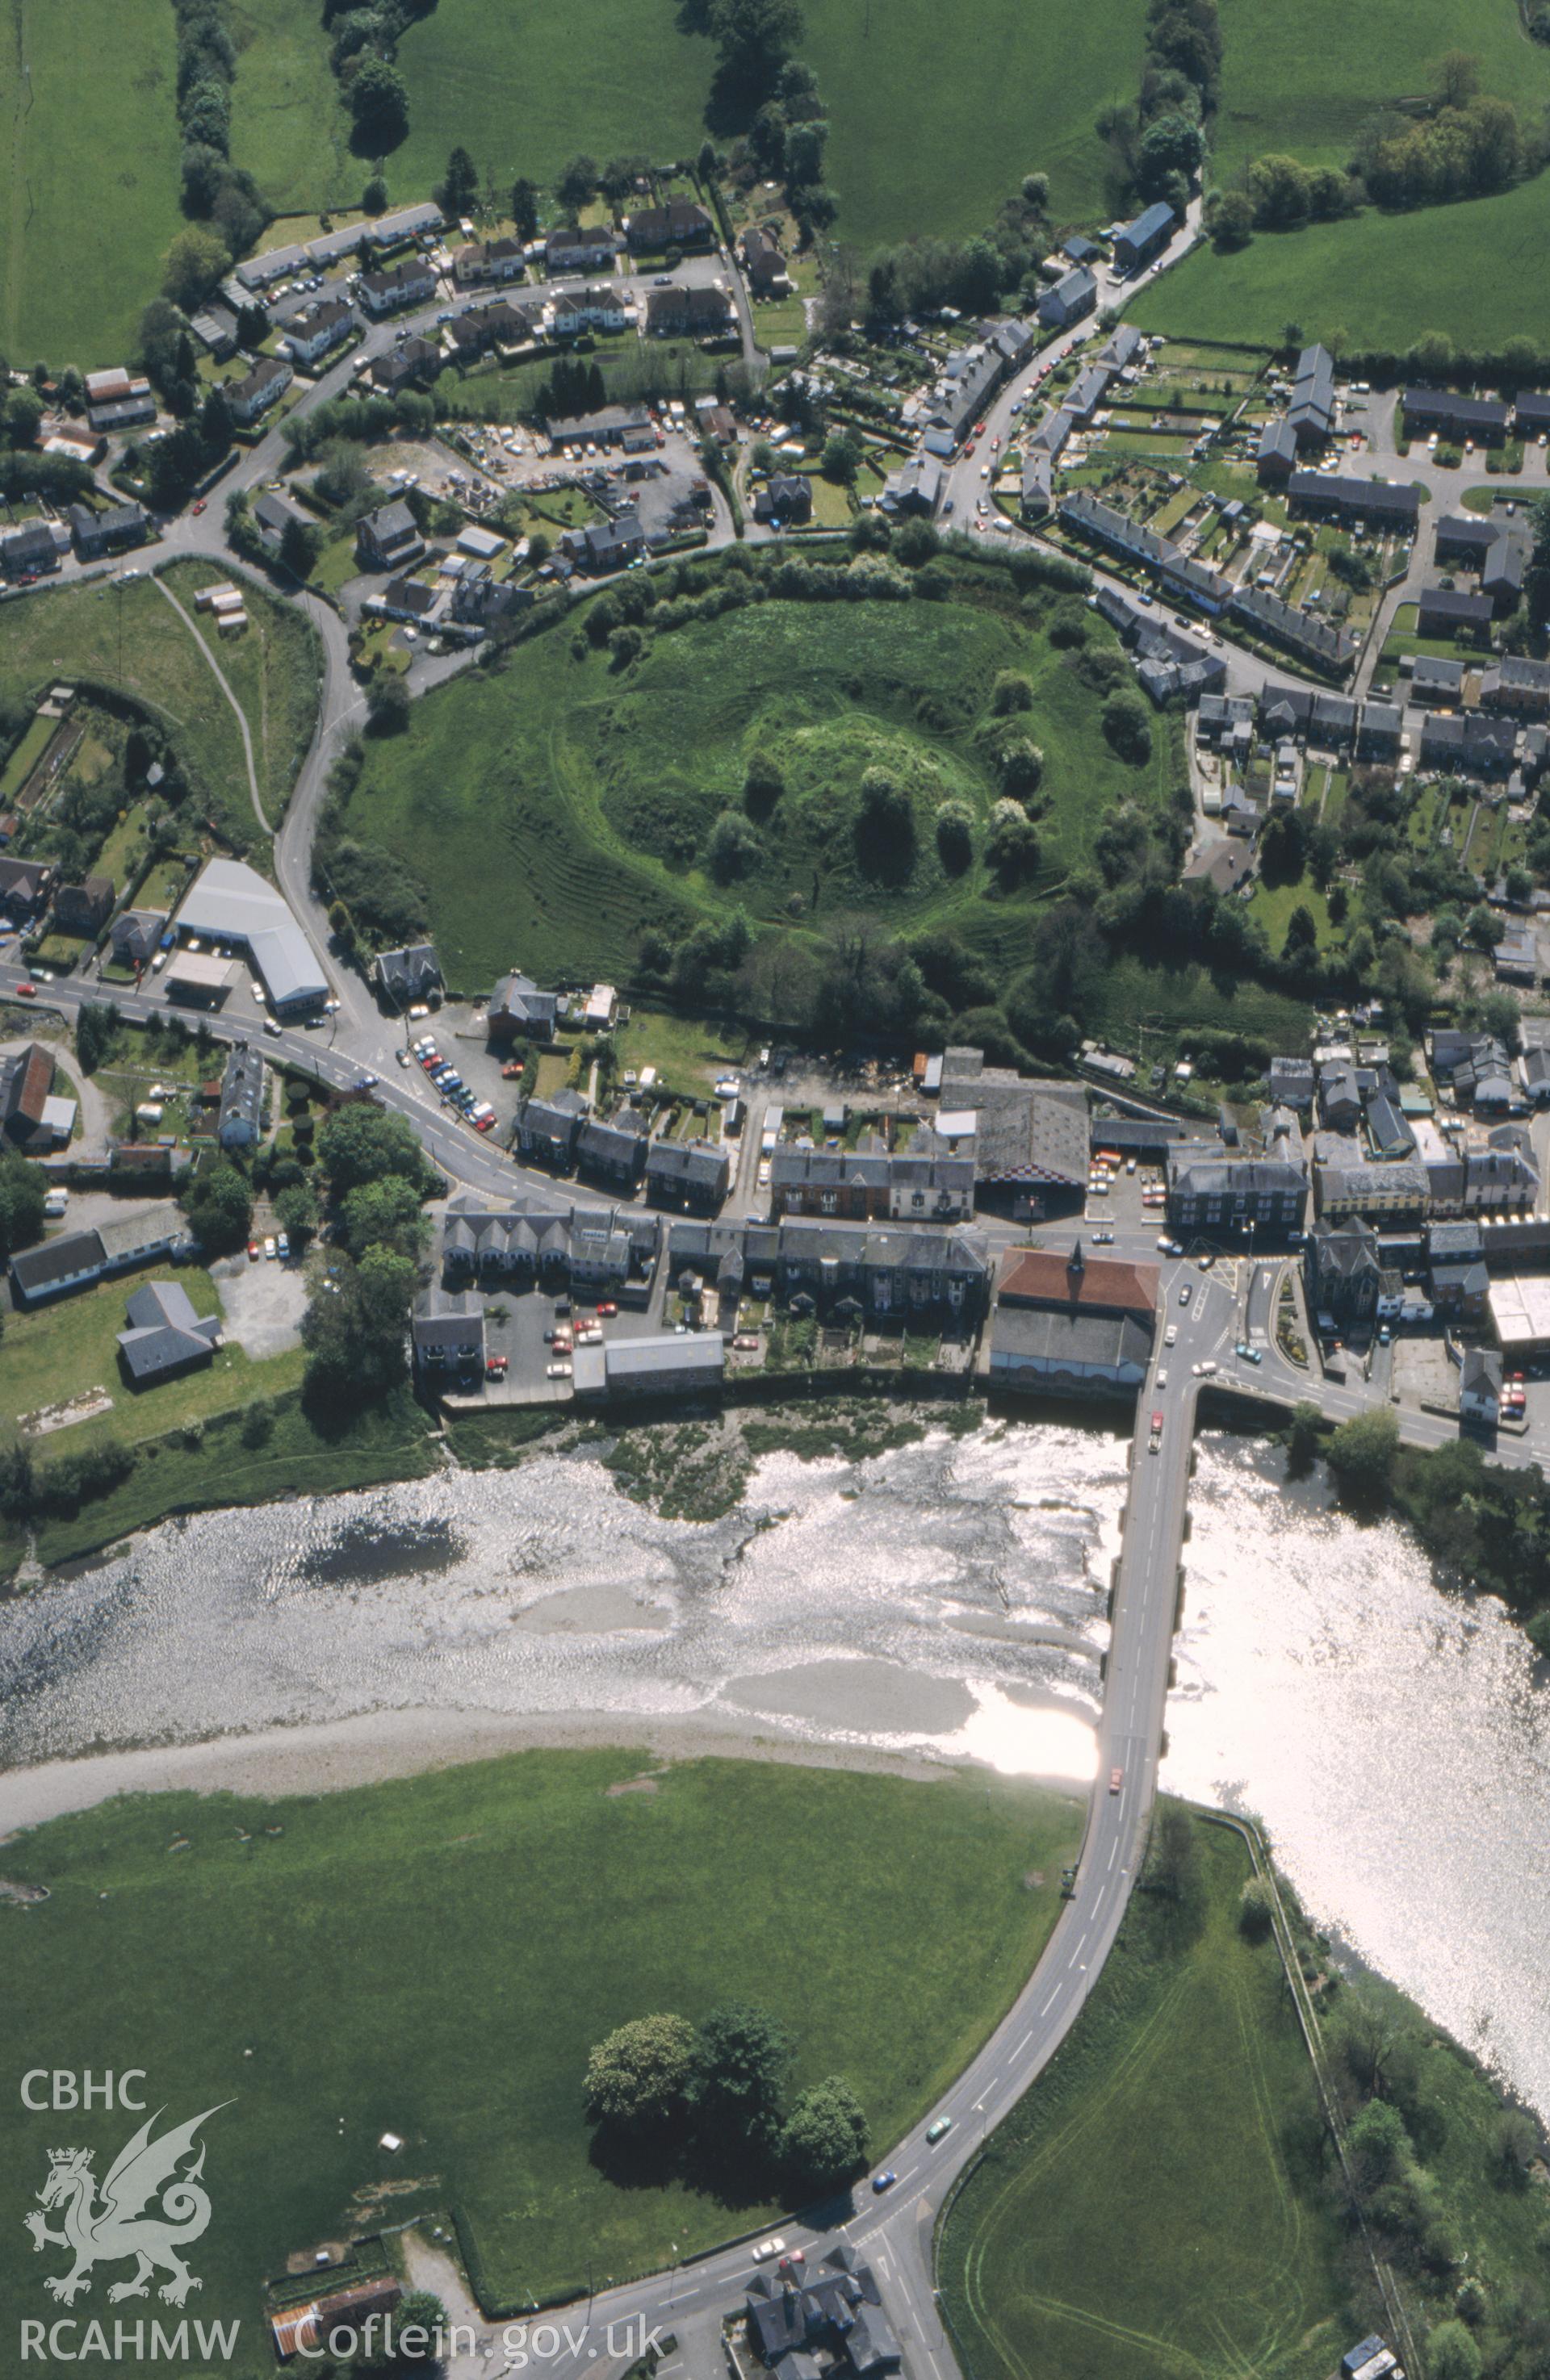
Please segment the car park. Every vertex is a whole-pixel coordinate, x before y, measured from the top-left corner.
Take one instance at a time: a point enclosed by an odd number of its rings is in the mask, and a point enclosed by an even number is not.
[[[1185,1281],[1180,1287],[1178,1293],[1178,1303],[1180,1306],[1188,1306],[1190,1303],[1192,1293],[1192,1286],[1189,1281]]]
[[[548,1364],[546,1367],[546,1377],[552,1380],[568,1378],[573,1376],[573,1366],[568,1361],[557,1360]]]

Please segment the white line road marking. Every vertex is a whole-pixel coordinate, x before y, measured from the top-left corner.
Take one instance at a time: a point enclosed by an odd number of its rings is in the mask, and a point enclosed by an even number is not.
[[[1031,2035],[1031,2029],[1019,2043],[1012,2054],[1014,2058],[1019,2056]]]
[[[1058,1996],[1058,1985],[1050,1994],[1040,2012],[1041,2017],[1045,2016]]]

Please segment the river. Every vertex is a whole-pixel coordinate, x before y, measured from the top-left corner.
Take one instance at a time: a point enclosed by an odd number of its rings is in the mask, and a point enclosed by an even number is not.
[[[510,1473],[454,1474],[331,1500],[203,1515],[146,1533],[121,1554],[0,1607],[0,1764],[13,1771],[107,1748],[281,1730],[269,1782],[310,1781],[287,1748],[340,1721],[412,1747],[415,1730],[498,1719],[713,1724],[718,1736],[983,1759],[1002,1768],[1084,1781],[1092,1774],[1096,1659],[1126,1480],[1126,1442],[1096,1429],[996,1423],[961,1439],[934,1429],[920,1443],[858,1463],[764,1457],[738,1509],[711,1524],[666,1522],[623,1496],[590,1452],[540,1455]],[[1208,1434],[1200,1443],[1166,1785],[1260,1815],[1312,1914],[1412,1996],[1550,2119],[1544,1946],[1550,1935],[1550,1710],[1527,1642],[1495,1604],[1445,1595],[1402,1529],[1360,1529],[1330,1512],[1318,1483],[1288,1490],[1275,1452]],[[30,1814],[24,1775],[0,1776],[0,1826]]]

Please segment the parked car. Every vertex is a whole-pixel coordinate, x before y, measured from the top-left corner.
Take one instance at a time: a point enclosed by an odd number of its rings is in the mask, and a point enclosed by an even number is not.
[[[288,1234],[283,1231],[276,1235],[275,1246],[278,1258],[282,1261],[287,1261],[290,1254]]]
[[[502,1378],[508,1370],[509,1359],[506,1354],[497,1354],[487,1356],[485,1367],[487,1378]]]
[[[1121,1789],[1124,1772],[1122,1767],[1116,1767],[1111,1769],[1109,1782],[1109,1792],[1116,1795]]]
[[[1190,1303],[1192,1293],[1192,1286],[1189,1281],[1185,1281],[1181,1286],[1178,1293],[1178,1304],[1182,1306],[1188,1306]]]
[[[250,1240],[247,1251],[250,1261],[256,1263],[262,1259],[262,1249],[260,1244],[257,1240]]]
[[[546,1377],[551,1379],[570,1378],[573,1375],[573,1367],[570,1362],[562,1360],[551,1362],[546,1367]]]
[[[595,1310],[599,1317],[611,1318],[616,1316],[618,1309],[616,1302],[608,1299],[598,1303]]]
[[[266,1236],[262,1243],[263,1254],[266,1260],[274,1260],[276,1256],[276,1244],[274,1236]]]

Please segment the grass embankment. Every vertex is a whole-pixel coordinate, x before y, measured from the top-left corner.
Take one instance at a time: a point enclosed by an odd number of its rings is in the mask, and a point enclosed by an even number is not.
[[[1062,15],[1056,40],[1045,13],[1013,0],[983,0],[971,30],[946,40],[931,0],[891,0],[887,8],[865,9],[859,0],[806,0],[800,53],[816,69],[832,124],[825,172],[841,202],[838,234],[867,249],[915,236],[967,237],[982,229],[1031,166],[1051,171],[1053,205],[1062,221],[1101,217],[1118,202],[1113,159],[1092,128],[1105,102],[1132,98],[1143,0],[1096,0],[1078,16]],[[516,16],[483,0],[445,0],[406,30],[397,52],[410,93],[410,132],[385,165],[394,200],[425,196],[443,175],[450,146],[461,141],[503,192],[519,172],[549,188],[572,154],[693,157],[702,142],[714,55],[710,41],[679,32],[673,0],[582,0],[566,11]],[[232,154],[255,175],[272,204],[286,210],[357,201],[366,168],[348,152],[348,129],[327,65],[329,40],[312,0],[238,0],[233,12],[241,50],[234,97]]]
[[[1530,106],[1550,95],[1550,53],[1524,42],[1517,0],[1367,0],[1357,9],[1341,0],[1300,0],[1285,9],[1264,9],[1257,0],[1219,0],[1224,47],[1221,103],[1212,129],[1214,178],[1228,188],[1250,159],[1267,152],[1291,153],[1311,164],[1344,168],[1366,121],[1395,102],[1429,96],[1435,89],[1437,62],[1446,52],[1461,46],[1480,61],[1482,88]]]
[[[1550,235],[1550,176],[1542,175],[1500,195],[1397,215],[1367,210],[1343,221],[1283,235],[1259,234],[1238,253],[1220,257],[1206,246],[1139,296],[1126,312],[1141,329],[1193,337],[1279,345],[1288,321],[1296,321],[1308,339],[1326,339],[1355,352],[1402,350],[1429,330],[1443,330],[1464,352],[1495,352],[1517,334],[1550,350],[1550,278],[1540,269]]]
[[[665,2008],[696,2019],[737,1998],[772,2009],[797,2041],[797,2085],[837,2070],[852,2078],[881,2151],[929,2106],[1011,2002],[1049,1934],[1080,1818],[1075,1803],[1011,1780],[951,1776],[933,1780],[701,1760],[659,1774],[649,1790],[618,1791],[647,1765],[639,1752],[537,1753],[311,1800],[258,1801],[179,1795],[119,1801],[9,1842],[6,1877],[48,1886],[52,1898],[25,1911],[3,1907],[12,2047],[23,2065],[52,2064],[60,2037],[90,2038],[96,2066],[145,2066],[153,2106],[169,2094],[180,2114],[233,2101],[209,2121],[207,2170],[224,2209],[201,2243],[201,2315],[256,2317],[256,2283],[297,2251],[435,2205],[462,2209],[494,2292],[524,2300],[667,2263],[754,2220],[758,2212],[668,2187],[616,2187],[591,2163],[580,2087],[590,2045],[626,2019]],[[0,2220],[17,2231],[57,2135],[56,2119],[39,2118],[6,2164]],[[123,2117],[92,2112],[71,2120],[103,2168],[123,2142]],[[4,2286],[15,2314],[31,2311],[37,2281],[13,2258]],[[409,2143],[396,2159],[375,2146],[389,2128]]]
[[[519,956],[535,976],[629,970],[647,928],[677,940],[702,918],[721,920],[740,905],[754,924],[807,945],[837,917],[870,911],[893,932],[946,925],[997,963],[1020,964],[1030,914],[1088,859],[1108,807],[1125,797],[1163,809],[1177,779],[1170,730],[1157,722],[1150,759],[1138,767],[1117,758],[1100,730],[1101,700],[1018,605],[1005,577],[963,567],[954,601],[831,602],[769,600],[665,632],[649,628],[643,656],[621,674],[604,650],[573,655],[577,617],[515,648],[504,668],[426,698],[401,736],[373,744],[346,817],[348,832],[384,846],[427,883],[434,935],[452,980],[484,982]],[[1031,680],[1033,707],[1010,723],[1044,750],[1038,866],[1031,881],[1003,893],[979,855],[959,876],[949,873],[936,849],[935,811],[949,797],[968,805],[981,839],[999,789],[988,753],[993,684],[1007,670]],[[757,754],[775,760],[785,789],[757,826],[757,856],[748,875],[719,885],[704,868],[705,843],[720,812],[739,808],[749,761]],[[881,766],[909,796],[913,836],[869,838],[858,825],[862,772]],[[689,583],[714,587],[718,565],[707,565]]]
[[[941,2237],[940,2276],[946,2310],[975,2380],[1057,2371],[1063,2380],[1261,2380],[1331,2369],[1346,2345],[1339,2227],[1321,2180],[1316,2087],[1272,1942],[1251,1945],[1238,1930],[1238,1899],[1250,1862],[1239,1840],[1198,1822],[1200,1876],[1193,1919],[1167,1900],[1139,1895],[1075,2032],[1002,2128],[951,2209]]]
[[[175,18],[165,0],[11,0],[0,45],[0,352],[24,370],[39,359],[89,369],[128,360],[141,309],[159,290],[164,253],[184,225],[178,204],[180,144],[176,116]]]
[[[262,840],[250,802],[244,753],[236,718],[211,674],[209,662],[182,619],[149,579],[112,588],[92,582],[47,589],[0,613],[0,690],[16,698],[40,695],[53,680],[92,679],[143,704],[165,727],[188,774],[192,792],[178,823],[191,829],[206,814],[234,844],[246,850]],[[259,778],[273,819],[277,817],[311,735],[319,677],[312,630],[296,612],[244,581],[250,645],[216,638],[195,614],[247,717]],[[167,571],[168,583],[190,614],[194,591],[220,575],[204,565],[182,563]]]

